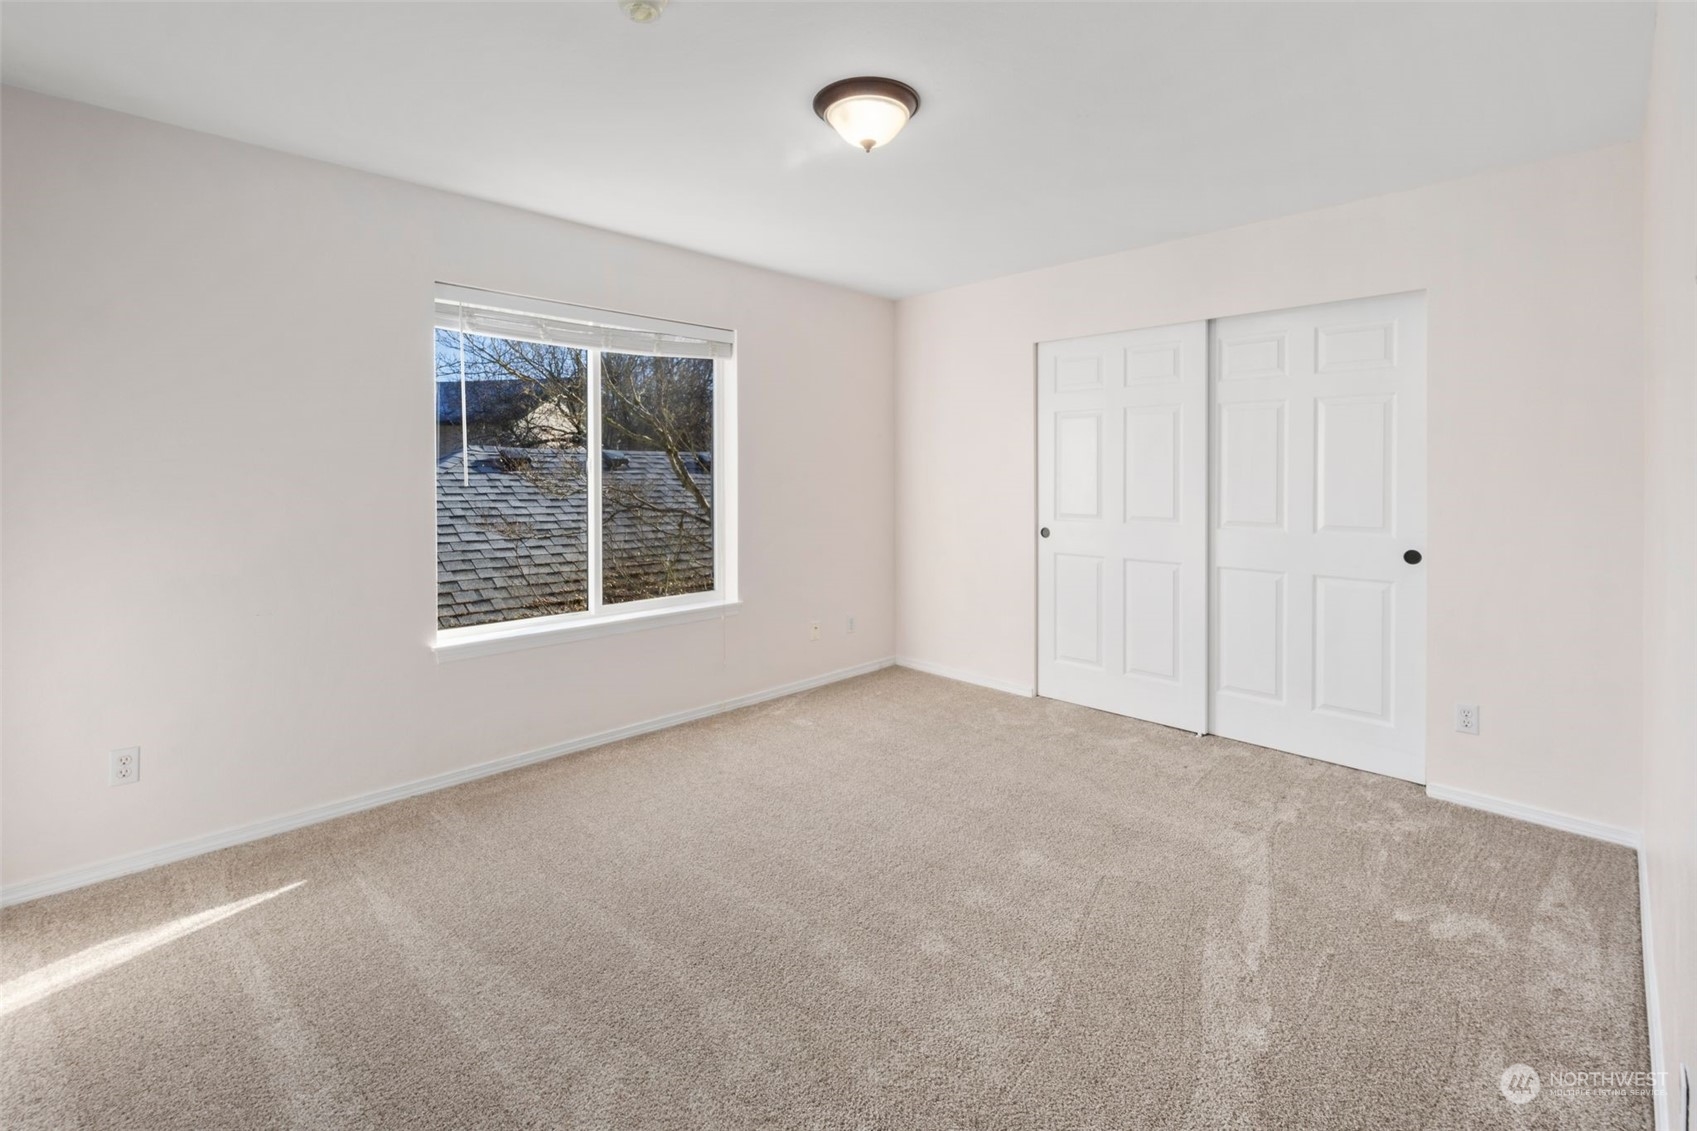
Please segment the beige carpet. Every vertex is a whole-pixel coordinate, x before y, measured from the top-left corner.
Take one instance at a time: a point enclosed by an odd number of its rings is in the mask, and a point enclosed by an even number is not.
[[[3,917],[2,1119],[6,1128],[485,1127],[678,1128],[1648,1128],[1647,1096],[1564,1092],[1553,1073],[1648,1069],[1632,852],[1432,801],[1412,785],[1225,741],[892,670],[6,911]],[[1540,1071],[1544,1091],[1522,1107],[1503,1099],[1498,1077],[1517,1061]]]

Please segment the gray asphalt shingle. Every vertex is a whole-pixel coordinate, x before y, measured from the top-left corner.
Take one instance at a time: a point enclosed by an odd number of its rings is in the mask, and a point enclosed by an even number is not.
[[[587,608],[587,501],[582,450],[524,449],[474,445],[469,450],[469,482],[458,451],[437,460],[439,626],[445,628],[578,611]],[[710,515],[676,475],[665,452],[610,451],[603,453],[603,571],[606,603],[712,589],[714,563]],[[684,454],[687,476],[710,504],[713,493],[709,455]]]

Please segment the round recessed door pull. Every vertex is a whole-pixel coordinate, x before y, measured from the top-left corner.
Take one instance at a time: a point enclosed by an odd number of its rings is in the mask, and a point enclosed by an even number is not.
[[[1403,553],[1403,560],[1410,565],[1421,563],[1423,556],[1420,551],[1411,549]]]
[[[1041,537],[1046,538],[1050,537],[1050,529],[1047,527],[1042,527],[1039,532]]]

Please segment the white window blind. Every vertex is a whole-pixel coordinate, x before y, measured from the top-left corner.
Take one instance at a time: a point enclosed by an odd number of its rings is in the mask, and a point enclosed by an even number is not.
[[[731,331],[567,305],[456,286],[438,285],[435,303],[435,326],[446,330],[571,347],[601,349],[615,352],[675,357],[732,358],[735,338]]]

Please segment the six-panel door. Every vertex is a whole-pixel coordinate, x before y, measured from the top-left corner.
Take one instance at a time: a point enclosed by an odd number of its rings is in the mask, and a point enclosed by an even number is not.
[[[1039,349],[1039,525],[1048,535],[1039,537],[1039,693],[1199,732],[1206,721],[1207,368],[1204,322],[1043,345]]]
[[[1404,560],[1407,550],[1425,552],[1425,338],[1423,297],[1402,295],[1219,320],[1211,325],[1210,359],[1213,391],[1212,697],[1210,730],[1225,736],[1414,781],[1424,781],[1425,568]]]

